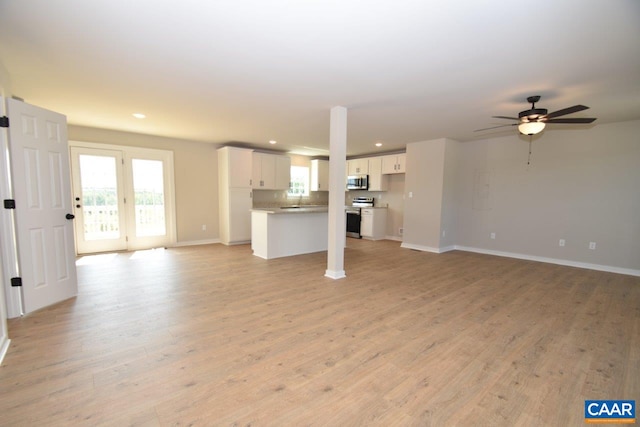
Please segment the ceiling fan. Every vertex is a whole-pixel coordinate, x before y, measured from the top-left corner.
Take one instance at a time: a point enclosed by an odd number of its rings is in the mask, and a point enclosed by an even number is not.
[[[541,96],[529,96],[526,101],[532,104],[530,109],[522,111],[518,114],[518,117],[496,116],[491,117],[496,118],[514,120],[518,123],[497,126],[475,130],[474,132],[482,131],[509,126],[518,126],[518,130],[522,134],[531,136],[540,133],[545,127],[547,123],[560,124],[585,124],[592,123],[597,118],[557,118],[559,117],[585,110],[590,107],[582,105],[576,105],[553,112],[549,113],[547,109],[541,108],[536,108],[535,104],[540,100]]]

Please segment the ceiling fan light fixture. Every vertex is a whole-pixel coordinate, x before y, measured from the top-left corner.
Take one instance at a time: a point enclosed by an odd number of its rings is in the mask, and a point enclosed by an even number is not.
[[[535,121],[533,122],[523,122],[518,125],[519,132],[525,135],[534,135],[539,133],[543,131],[546,125],[544,122],[539,122]]]

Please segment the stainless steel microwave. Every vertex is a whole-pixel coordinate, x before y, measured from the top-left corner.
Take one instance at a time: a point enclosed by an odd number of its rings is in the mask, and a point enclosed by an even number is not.
[[[368,190],[368,175],[352,175],[347,177],[347,187],[346,185],[347,190]]]

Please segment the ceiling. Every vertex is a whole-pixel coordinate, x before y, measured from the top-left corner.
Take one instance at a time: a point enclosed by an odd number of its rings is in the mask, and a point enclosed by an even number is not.
[[[597,117],[595,124],[640,119],[640,3],[636,0],[541,0],[531,3],[489,0],[469,2],[414,0],[184,0],[178,1],[124,0],[0,0],[0,60],[9,74],[12,93],[30,103],[66,114],[70,124],[119,130],[220,144],[234,142],[307,154],[328,154],[330,107],[341,105],[348,108],[348,155],[401,150],[406,143],[445,137],[465,141],[516,133],[515,126],[477,133],[473,130],[506,123],[492,115],[513,116],[529,107],[526,96],[542,95],[539,106],[551,111],[581,103],[592,108],[570,117]],[[545,132],[558,132],[562,125],[550,125]],[[133,118],[135,111],[146,114],[146,119]]]

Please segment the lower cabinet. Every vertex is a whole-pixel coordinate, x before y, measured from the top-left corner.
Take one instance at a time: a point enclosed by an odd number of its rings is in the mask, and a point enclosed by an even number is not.
[[[251,215],[250,211],[252,208],[252,190],[249,188],[226,188],[220,195],[221,202],[220,217],[220,239],[222,244],[229,245],[247,243],[251,240]]]
[[[384,239],[386,235],[386,226],[387,208],[363,208],[361,211],[361,233],[362,237],[374,240]]]

